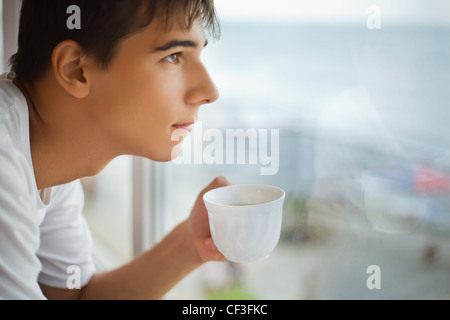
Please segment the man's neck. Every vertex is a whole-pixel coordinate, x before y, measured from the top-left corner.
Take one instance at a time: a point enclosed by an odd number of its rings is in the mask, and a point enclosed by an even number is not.
[[[121,153],[116,150],[112,150],[112,143],[98,130],[95,124],[83,117],[83,109],[86,108],[85,101],[77,101],[60,90],[55,82],[47,78],[33,86],[15,79],[16,84],[26,97],[29,111],[30,137],[30,145],[35,177],[38,189],[42,189],[71,182],[83,177],[96,175],[115,157]]]

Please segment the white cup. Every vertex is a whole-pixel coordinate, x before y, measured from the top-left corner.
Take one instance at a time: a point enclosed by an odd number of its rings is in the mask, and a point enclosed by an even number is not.
[[[217,248],[230,262],[251,262],[266,259],[278,243],[281,231],[282,211],[285,195],[283,190],[275,187],[263,185],[232,185],[210,190],[203,197],[208,213],[210,228],[213,240]]]

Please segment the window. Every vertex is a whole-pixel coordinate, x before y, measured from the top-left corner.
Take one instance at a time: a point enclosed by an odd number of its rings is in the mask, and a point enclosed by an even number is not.
[[[221,99],[213,105],[204,107],[200,115],[202,122],[194,131],[183,165],[165,164],[167,197],[178,201],[167,201],[168,217],[185,216],[199,190],[217,175],[227,175],[233,183],[265,183],[283,188],[287,194],[284,211],[282,236],[276,250],[264,261],[245,264],[210,263],[196,271],[171,292],[170,297],[209,299],[223,298],[302,299],[374,299],[443,298],[449,296],[450,158],[450,133],[446,124],[450,55],[450,19],[443,14],[449,10],[446,1],[379,1],[376,7],[369,1],[319,1],[315,2],[283,1],[246,1],[249,7],[238,1],[216,1],[222,17],[222,39],[205,50],[204,59],[221,91]],[[238,156],[227,162],[226,153],[233,151],[224,147],[222,164],[209,165],[205,155],[211,142],[207,131],[212,128],[220,130],[225,140],[227,130],[248,132],[244,164],[239,164]],[[272,165],[279,161],[275,174],[261,175],[261,168],[270,167],[259,158],[261,148],[267,148],[263,155],[272,155]],[[259,133],[261,128],[266,130],[267,145],[258,140],[257,147],[252,146],[250,132]],[[203,151],[203,161],[195,161],[194,155],[200,145]],[[279,149],[274,147],[278,140],[269,133],[279,131]]]
[[[91,178],[83,178],[82,181],[85,193],[85,205],[84,214],[93,234],[94,244],[94,256],[99,269],[109,269],[116,267],[133,258],[133,209],[132,194],[133,190],[132,179],[132,159],[128,156],[123,156],[113,160],[98,176]]]
[[[448,93],[450,54],[450,20],[443,14],[450,9],[445,1],[379,1],[377,7],[366,1],[318,1],[311,3],[286,0],[275,5],[269,1],[246,1],[247,7],[241,2],[216,0],[222,23],[222,39],[209,45],[204,54],[204,60],[221,92],[219,101],[201,109],[199,122],[185,145],[182,156],[172,163],[155,163],[141,159],[134,163],[139,189],[144,197],[139,207],[147,208],[147,224],[133,237],[143,251],[187,217],[199,191],[218,175],[225,175],[234,183],[262,183],[278,186],[286,191],[282,234],[278,246],[267,260],[249,264],[208,263],[188,276],[166,296],[170,299],[254,299],[364,299],[443,298],[449,295],[450,162],[446,104]],[[122,233],[129,240],[107,246],[118,250],[125,243],[131,255],[132,224],[131,209],[130,205],[119,230],[107,227],[113,238]],[[129,159],[121,182],[112,177],[111,187],[123,186],[122,195],[128,194],[128,204],[132,196],[123,183],[131,179],[131,163]],[[218,153],[207,148],[222,138],[224,149]],[[106,222],[116,219],[109,216],[97,221],[104,229]],[[226,147],[226,139],[234,139],[234,146]],[[239,150],[238,139],[245,142],[245,148]],[[107,202],[120,199],[108,195]],[[116,166],[109,174],[118,175]]]

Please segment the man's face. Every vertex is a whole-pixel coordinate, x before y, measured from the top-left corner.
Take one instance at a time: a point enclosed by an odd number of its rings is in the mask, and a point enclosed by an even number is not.
[[[166,32],[162,23],[155,19],[151,24],[141,31],[125,39],[120,45],[113,61],[106,71],[96,68],[91,72],[91,85],[90,98],[92,102],[90,114],[109,137],[120,154],[128,154],[146,157],[156,161],[169,161],[174,156],[172,152],[181,142],[172,140],[174,136],[179,137],[188,135],[192,124],[198,120],[198,110],[201,105],[213,102],[218,99],[218,92],[200,58],[201,53],[206,43],[204,27],[200,22],[196,22],[190,30],[178,28],[176,23],[170,32]]]

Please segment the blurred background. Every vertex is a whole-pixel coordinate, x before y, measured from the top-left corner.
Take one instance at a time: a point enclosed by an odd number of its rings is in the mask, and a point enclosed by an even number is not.
[[[220,40],[212,41],[203,54],[203,59],[221,93],[219,101],[201,109],[202,130],[213,128],[225,133],[226,129],[279,130],[279,169],[276,175],[260,175],[261,164],[225,164],[221,165],[158,163],[124,156],[115,159],[98,177],[83,179],[86,197],[85,214],[95,238],[95,253],[99,269],[112,268],[127,261],[140,251],[149,247],[187,217],[198,194],[217,175],[225,175],[234,183],[262,183],[278,186],[286,191],[282,232],[279,244],[269,258],[255,263],[240,264],[211,262],[193,272],[167,295],[169,299],[450,299],[450,130],[448,125],[450,92],[450,2],[443,0],[362,1],[348,0],[239,0],[215,0],[223,31]],[[368,283],[371,265],[379,266],[380,289],[371,289]],[[139,191],[145,210],[152,213],[136,212],[136,196]],[[250,148],[248,142],[246,150],[248,156],[259,150]],[[135,180],[147,183],[147,188],[141,189]]]

